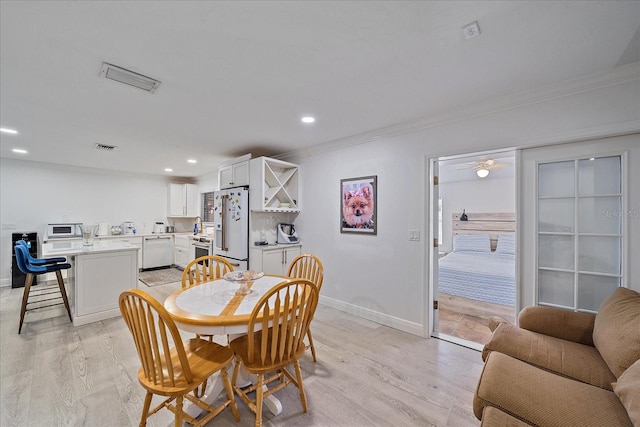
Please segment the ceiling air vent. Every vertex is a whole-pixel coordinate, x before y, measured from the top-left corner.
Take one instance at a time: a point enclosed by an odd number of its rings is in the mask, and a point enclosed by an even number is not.
[[[159,86],[161,82],[143,75],[134,72],[105,62],[102,63],[101,77],[129,85],[149,92],[154,93]]]
[[[116,149],[118,147],[116,146],[103,144],[97,143],[95,145],[95,149],[99,150],[108,151],[112,151]]]

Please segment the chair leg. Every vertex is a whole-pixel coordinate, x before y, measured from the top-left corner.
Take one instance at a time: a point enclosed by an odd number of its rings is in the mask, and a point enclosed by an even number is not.
[[[32,285],[34,275],[30,273],[26,275],[25,286],[23,291],[23,295],[20,315],[19,330],[20,335],[24,319],[31,285]]]
[[[148,392],[147,391],[145,398],[145,402],[144,400],[142,415],[141,420],[139,426],[141,427],[145,427],[146,425],[146,421],[149,415],[149,411],[151,402],[152,400],[152,393]]]
[[[176,402],[175,407],[176,405],[175,420],[175,427],[183,427],[182,425],[183,413],[183,396],[177,396],[176,398]]]
[[[56,274],[59,288],[69,317],[70,321],[72,321],[72,317],[68,300],[64,283],[60,270],[56,270]],[[315,361],[315,356],[314,359]]]
[[[230,401],[230,406],[236,422],[239,422],[240,418],[238,409],[231,383],[230,379],[227,372],[226,368],[223,367],[220,372],[220,374],[222,377],[223,381],[227,394],[228,398]]]
[[[297,379],[299,392],[303,410],[306,414],[307,410],[307,402],[306,395],[304,390],[303,381],[300,365],[298,360],[297,359],[294,363],[295,370]]]
[[[235,360],[234,368],[231,381],[232,386],[235,386],[239,372],[240,364],[240,358],[236,357]]]
[[[262,416],[263,396],[263,392],[264,374],[258,374],[257,377],[258,382],[256,392],[256,414],[255,427],[262,427]]]
[[[311,350],[313,361],[316,362],[316,353],[312,338],[311,329],[309,329],[311,328],[307,329],[307,335],[309,342],[309,346]]]

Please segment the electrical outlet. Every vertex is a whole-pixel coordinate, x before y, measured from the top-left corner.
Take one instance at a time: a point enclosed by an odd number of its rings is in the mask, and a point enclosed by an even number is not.
[[[475,37],[479,35],[480,35],[480,29],[477,21],[474,21],[474,22],[467,25],[462,28],[463,33],[465,38],[468,39]]]

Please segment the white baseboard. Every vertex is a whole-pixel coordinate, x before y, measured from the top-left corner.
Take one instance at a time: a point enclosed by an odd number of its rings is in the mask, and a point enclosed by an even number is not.
[[[338,300],[326,297],[321,295],[320,297],[319,304],[345,312],[392,328],[415,335],[423,337],[426,335],[424,331],[424,326],[418,323],[412,322],[362,307],[351,304]]]

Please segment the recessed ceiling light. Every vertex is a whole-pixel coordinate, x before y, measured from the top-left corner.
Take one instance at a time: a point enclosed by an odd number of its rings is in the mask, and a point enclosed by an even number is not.
[[[193,164],[197,163],[197,160],[193,159],[188,159],[187,162]]]
[[[311,116],[305,116],[301,118],[301,120],[302,122],[308,124],[313,123],[315,122],[315,118]]]
[[[26,154],[28,153],[27,150],[15,148],[12,151],[15,153],[22,154]]]
[[[167,172],[173,172],[173,169],[171,168],[165,168],[164,171]]]
[[[0,128],[0,132],[11,134],[16,134],[19,133],[15,130],[7,128]]]

